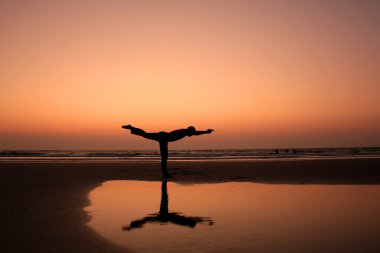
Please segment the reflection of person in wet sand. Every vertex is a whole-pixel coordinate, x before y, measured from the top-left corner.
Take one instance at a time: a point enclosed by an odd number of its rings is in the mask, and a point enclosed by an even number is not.
[[[161,188],[162,192],[161,199],[160,208],[159,212],[149,215],[138,220],[132,221],[129,226],[123,226],[121,230],[130,231],[137,228],[141,228],[147,223],[172,223],[177,225],[186,226],[193,228],[199,223],[208,222],[208,225],[213,225],[214,221],[208,217],[194,217],[182,215],[178,213],[174,212],[169,212],[168,203],[167,182],[163,180]]]
[[[181,139],[185,137],[188,137],[196,135],[209,134],[215,130],[210,129],[203,131],[197,131],[192,125],[186,129],[180,129],[169,132],[148,133],[141,129],[134,127],[130,125],[125,125],[121,127],[130,130],[132,134],[141,136],[147,139],[153,140],[159,142],[160,147],[161,159],[161,164],[162,172],[164,177],[168,177],[167,169],[168,149],[168,142],[173,142]]]

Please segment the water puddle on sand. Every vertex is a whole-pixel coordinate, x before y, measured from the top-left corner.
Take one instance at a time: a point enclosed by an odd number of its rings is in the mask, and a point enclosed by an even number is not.
[[[89,193],[91,204],[85,209],[91,216],[91,221],[87,224],[106,239],[134,252],[380,252],[380,186],[376,185],[285,185],[232,182],[227,183],[187,185],[170,182],[122,181],[108,181]]]

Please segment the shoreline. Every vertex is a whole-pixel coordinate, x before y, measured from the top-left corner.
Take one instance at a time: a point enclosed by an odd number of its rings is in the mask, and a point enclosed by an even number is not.
[[[88,193],[106,181],[113,180],[134,180],[161,181],[161,172],[158,161],[109,161],[39,162],[0,161],[0,173],[2,181],[0,185],[1,207],[0,212],[0,221],[3,226],[1,234],[0,252],[7,252],[129,252],[112,244],[101,237],[86,224],[91,218],[83,209],[89,205]],[[205,162],[195,161],[187,162],[169,161],[169,172],[175,177],[169,181],[183,183],[253,182],[258,183],[289,184],[350,184],[355,185],[372,184],[376,185],[380,184],[380,158],[366,159],[306,160],[290,161],[211,161]]]
[[[169,156],[168,162],[237,162],[272,162],[274,161],[278,162],[285,161],[305,161],[328,160],[344,160],[367,159],[380,159],[380,155],[373,155],[351,156],[327,156],[283,157],[246,157],[206,158],[183,158],[179,157],[171,158]],[[46,163],[55,162],[59,163],[64,162],[81,162],[85,163],[98,162],[134,162],[138,163],[139,162],[145,163],[154,162],[160,162],[162,158],[156,157],[153,158],[149,157],[129,158],[109,157],[111,158],[101,157],[0,157],[0,163],[9,163],[18,162],[22,163],[37,162]]]

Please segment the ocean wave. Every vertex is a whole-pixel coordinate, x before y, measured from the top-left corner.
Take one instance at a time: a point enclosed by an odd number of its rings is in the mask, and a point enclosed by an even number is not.
[[[364,156],[380,156],[380,147],[355,147],[351,148],[310,148],[288,149],[225,149],[203,150],[173,150],[169,152],[169,158],[173,160],[190,159],[243,159],[292,158],[323,157]],[[0,150],[0,159],[12,158],[47,159],[62,159],[66,158],[77,159],[160,159],[160,154],[159,150]]]

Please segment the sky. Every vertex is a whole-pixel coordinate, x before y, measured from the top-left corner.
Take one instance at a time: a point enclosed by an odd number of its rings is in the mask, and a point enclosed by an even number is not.
[[[1,0],[0,8],[0,149],[157,149],[158,144],[130,134],[119,126],[127,124],[142,128],[149,132],[167,131],[194,126],[198,129],[214,129],[213,134],[189,138],[170,144],[173,149],[340,147],[355,146],[380,146],[380,2],[375,0],[352,1],[348,0],[286,1],[195,0],[191,1],[97,0],[81,1]]]

